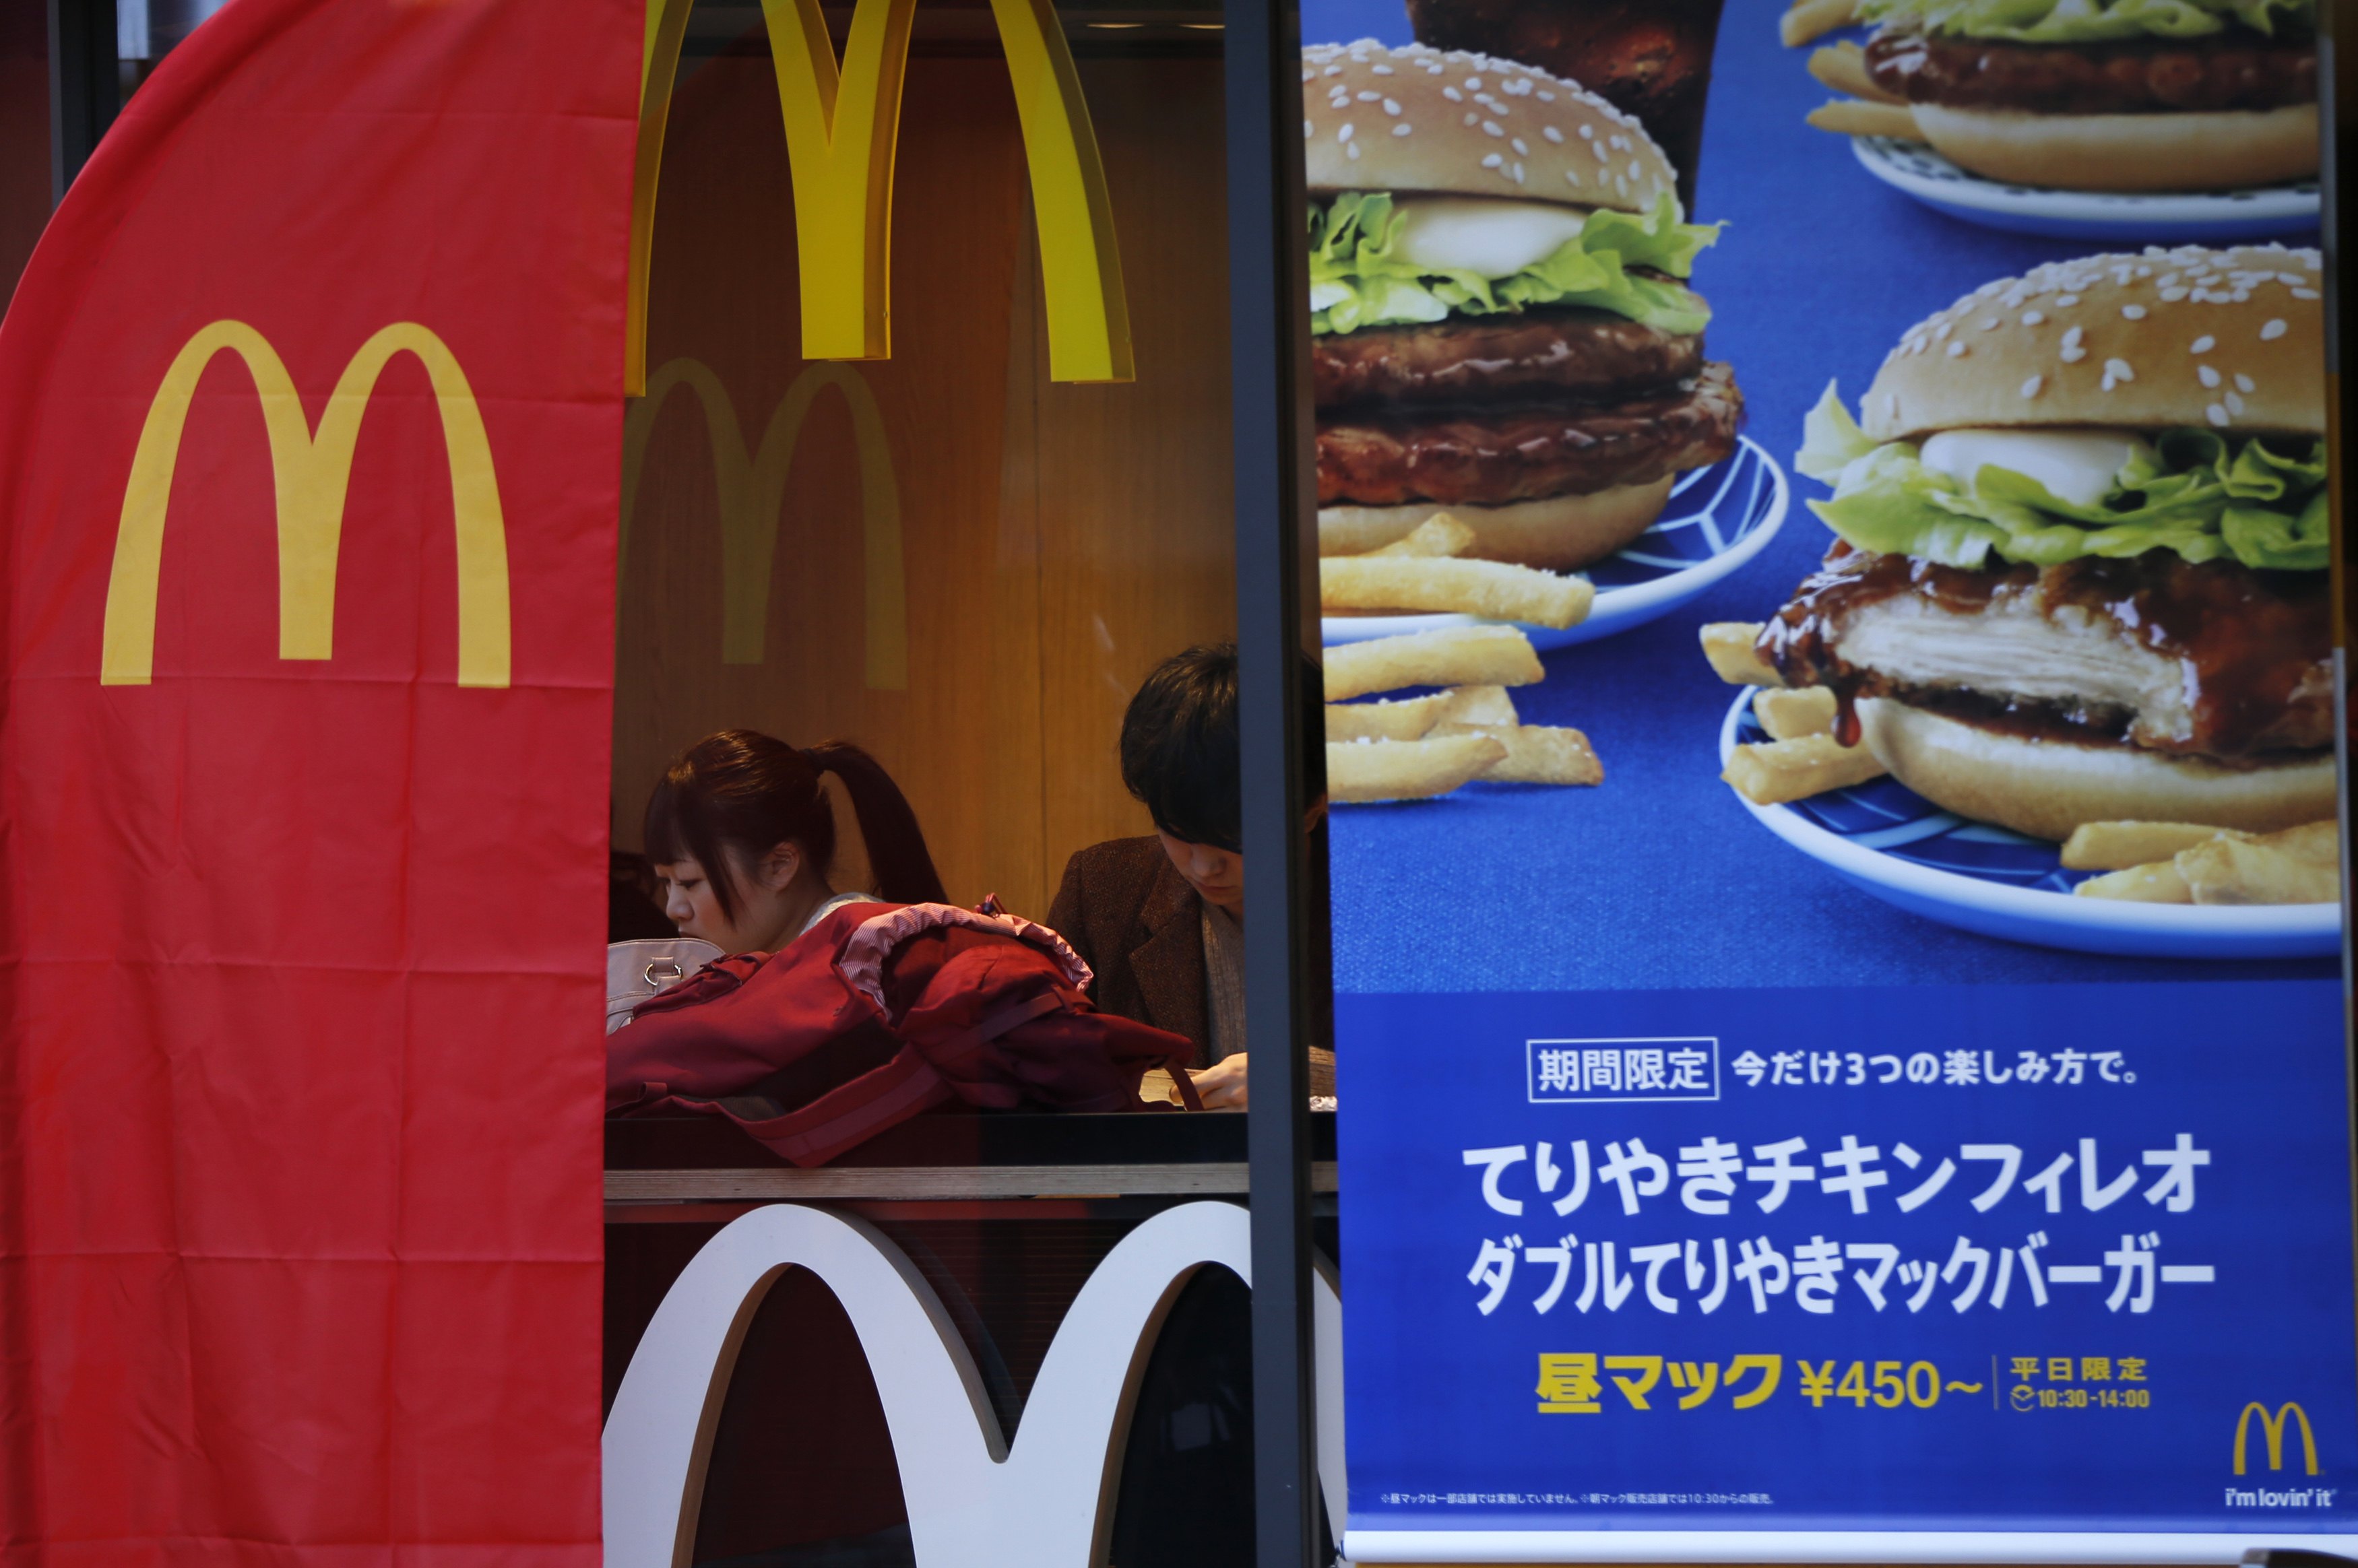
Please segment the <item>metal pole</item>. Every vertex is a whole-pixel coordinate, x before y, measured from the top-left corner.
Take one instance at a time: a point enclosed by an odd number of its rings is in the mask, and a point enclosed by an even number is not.
[[[115,0],[48,0],[49,86],[53,203],[59,200],[115,116],[119,99]]]
[[[1315,510],[1307,366],[1308,328],[1298,10],[1286,0],[1227,0],[1224,36],[1243,838],[1246,880],[1246,1012],[1251,1065],[1249,1150],[1251,1205],[1256,1568],[1314,1568],[1317,1545],[1313,1383],[1307,1054],[1315,988],[1326,988],[1321,869],[1310,865],[1304,816],[1323,792],[1324,748],[1305,741],[1320,717],[1302,677],[1317,657],[1314,539],[1302,524]]]

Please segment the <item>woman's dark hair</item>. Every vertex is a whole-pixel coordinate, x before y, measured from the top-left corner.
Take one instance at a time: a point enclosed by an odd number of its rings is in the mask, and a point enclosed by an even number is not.
[[[1236,852],[1241,848],[1237,651],[1232,642],[1190,648],[1166,660],[1146,678],[1126,709],[1120,742],[1120,773],[1127,790],[1145,806],[1157,829],[1182,840]]]
[[[836,820],[820,782],[822,773],[836,773],[851,803],[876,884],[871,891],[891,903],[947,902],[914,811],[881,763],[858,745],[833,741],[803,750],[755,731],[729,729],[708,737],[688,749],[666,772],[648,800],[644,826],[645,855],[659,865],[691,856],[705,870],[723,913],[733,921],[738,912],[736,877],[782,842],[793,841],[823,876],[832,867],[836,849]]]

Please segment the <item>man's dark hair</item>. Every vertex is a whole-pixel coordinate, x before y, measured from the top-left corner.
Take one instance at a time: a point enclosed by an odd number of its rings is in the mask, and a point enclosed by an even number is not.
[[[1241,848],[1237,649],[1232,642],[1190,648],[1164,661],[1143,682],[1125,712],[1120,744],[1120,772],[1128,791],[1146,806],[1157,828],[1177,838],[1237,853]]]

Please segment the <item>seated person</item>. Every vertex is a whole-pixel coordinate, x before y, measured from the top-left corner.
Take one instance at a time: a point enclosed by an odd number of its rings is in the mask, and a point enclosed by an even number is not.
[[[837,908],[858,902],[943,903],[946,897],[914,811],[882,766],[857,744],[834,741],[804,750],[752,730],[730,730],[711,735],[689,749],[668,769],[647,802],[644,849],[658,878],[665,913],[680,935],[708,939],[728,954],[776,951]],[[828,880],[836,849],[836,821],[820,778],[834,773],[850,801],[877,886],[874,892],[835,891]]]
[[[1227,643],[1189,649],[1164,662],[1146,678],[1126,710],[1120,743],[1120,773],[1130,794],[1147,806],[1156,835],[1099,843],[1072,856],[1047,920],[1096,971],[1090,998],[1100,1008],[1189,1038],[1197,1052],[1191,1076],[1206,1108],[1243,1109],[1248,1103],[1243,985],[1243,881],[1236,649]],[[1311,1093],[1333,1094],[1333,1052],[1315,1045],[1311,1050]]]

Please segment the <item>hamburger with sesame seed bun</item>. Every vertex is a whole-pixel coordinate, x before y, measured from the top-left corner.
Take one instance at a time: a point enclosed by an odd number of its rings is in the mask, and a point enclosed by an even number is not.
[[[2321,266],[2318,252],[2274,247],[2148,251],[2053,264],[1985,287],[1910,330],[1883,364],[1855,422],[1831,387],[1808,419],[1797,469],[1834,487],[1813,509],[1838,535],[1823,567],[1762,631],[1758,649],[1790,686],[1827,686],[1838,697],[1838,740],[1866,743],[1900,783],[1949,811],[2055,840],[2088,821],[2139,819],[2270,832],[2335,815]]]
[[[1702,357],[1708,305],[1685,285],[1695,255],[1718,232],[1682,221],[1674,172],[1639,123],[1570,81],[1480,54],[1364,42],[1303,50],[1321,554],[1339,557],[1379,549],[1444,509],[1475,530],[1474,557],[1566,570],[1603,558],[1642,534],[1661,512],[1677,472],[1718,461],[1732,452],[1742,403],[1727,368]]]
[[[2316,177],[2320,160],[2315,0],[1860,0],[1859,19],[1881,24],[1866,51],[1866,67],[1877,87],[1910,103],[1918,129],[1937,150],[1961,167],[1995,178],[2030,186],[2114,192],[2221,190]]]

